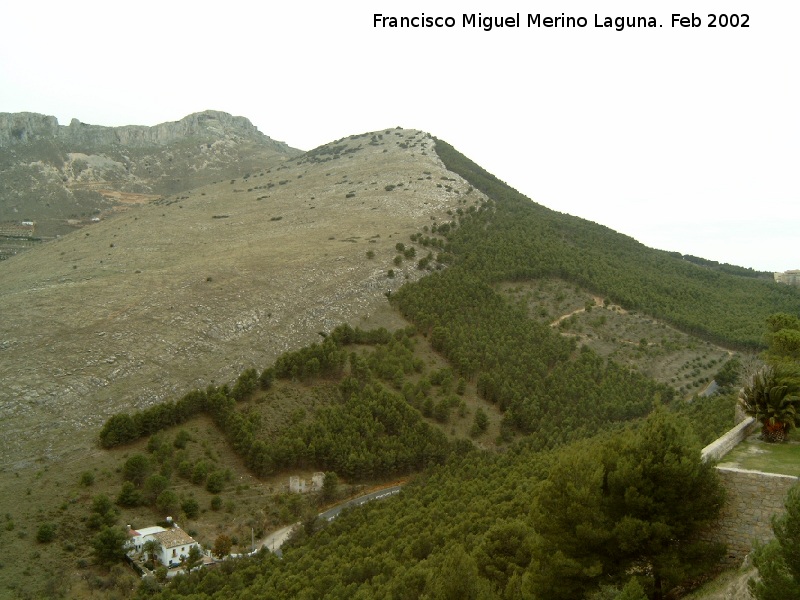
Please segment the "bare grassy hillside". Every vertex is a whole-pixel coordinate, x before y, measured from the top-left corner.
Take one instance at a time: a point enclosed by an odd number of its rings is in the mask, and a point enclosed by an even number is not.
[[[40,460],[79,456],[92,446],[100,424],[114,412],[147,406],[193,388],[229,381],[245,368],[268,366],[278,354],[318,339],[318,333],[345,321],[356,325],[386,305],[385,293],[422,274],[412,261],[395,267],[396,242],[409,243],[409,236],[434,220],[449,219],[446,211],[480,199],[476,191],[467,196],[468,185],[445,170],[433,150],[433,140],[422,132],[396,129],[344,139],[282,164],[242,172],[240,176],[146,203],[0,263],[0,381],[0,453],[5,473]],[[386,277],[390,267],[398,273],[394,279]]]

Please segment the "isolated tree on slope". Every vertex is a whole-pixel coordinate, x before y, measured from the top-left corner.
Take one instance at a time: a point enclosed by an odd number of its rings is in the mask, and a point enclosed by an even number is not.
[[[537,552],[538,566],[530,575],[536,597],[566,600],[583,597],[601,583],[619,585],[628,581],[631,573],[638,573],[653,599],[660,600],[665,592],[689,577],[706,569],[720,554],[720,548],[696,540],[696,534],[717,516],[723,502],[723,490],[713,467],[701,460],[699,447],[685,422],[660,407],[638,429],[597,442],[582,444],[565,453],[544,483],[534,510],[534,528],[540,536]]]
[[[121,527],[104,527],[92,540],[93,555],[98,563],[104,566],[110,567],[114,563],[122,561],[125,556],[125,544],[127,540],[127,534]]]
[[[212,553],[217,558],[221,559],[228,555],[232,547],[232,541],[230,537],[224,534],[221,534],[216,538]]]

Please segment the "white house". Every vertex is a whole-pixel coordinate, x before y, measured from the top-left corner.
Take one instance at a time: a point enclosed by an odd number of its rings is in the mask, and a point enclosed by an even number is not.
[[[177,566],[188,556],[191,547],[195,546],[202,554],[202,549],[199,543],[176,525],[171,529],[156,533],[152,536],[161,544],[160,562],[168,567]]]
[[[196,546],[202,554],[202,548],[199,543],[180,528],[176,523],[169,530],[159,526],[149,527],[137,530],[128,527],[129,540],[128,545],[128,554],[140,554],[145,544],[152,539],[160,544],[160,552],[155,556],[161,564],[170,567],[179,565],[182,559],[187,557],[192,546]]]

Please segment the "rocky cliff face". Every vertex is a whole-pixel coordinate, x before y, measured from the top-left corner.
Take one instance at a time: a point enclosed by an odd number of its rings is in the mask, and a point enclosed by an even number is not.
[[[61,126],[55,117],[32,113],[0,113],[0,148],[15,146],[39,140],[52,140],[66,145],[119,146],[137,148],[168,145],[189,137],[211,138],[218,139],[228,137],[251,140],[268,144],[277,151],[290,152],[291,148],[284,143],[273,140],[259,131],[247,118],[235,116],[219,111],[205,111],[189,115],[178,121],[163,123],[151,127],[134,125],[119,127],[109,127],[85,124],[74,118],[68,126]]]
[[[216,111],[206,111],[189,115],[181,120],[152,126],[107,127],[82,123],[75,119],[67,126],[60,125],[55,117],[32,113],[0,113],[0,226],[35,221],[34,237],[44,239],[66,234],[74,228],[106,217],[133,204],[147,203],[167,195],[278,166],[301,152],[263,134],[247,119]],[[14,239],[9,242],[0,234],[0,259],[24,250]]]
[[[56,117],[33,113],[24,112],[22,113],[0,113],[0,148],[29,142],[35,139],[46,138],[54,138],[58,135],[59,125]]]

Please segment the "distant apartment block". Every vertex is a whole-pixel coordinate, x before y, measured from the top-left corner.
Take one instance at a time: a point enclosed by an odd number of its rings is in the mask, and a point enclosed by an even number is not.
[[[789,270],[782,273],[774,273],[774,278],[777,283],[784,283],[789,285],[800,286],[800,270]]]
[[[34,221],[27,220],[25,221],[0,221],[0,236],[9,237],[15,237],[20,238],[33,236],[36,224]]]

